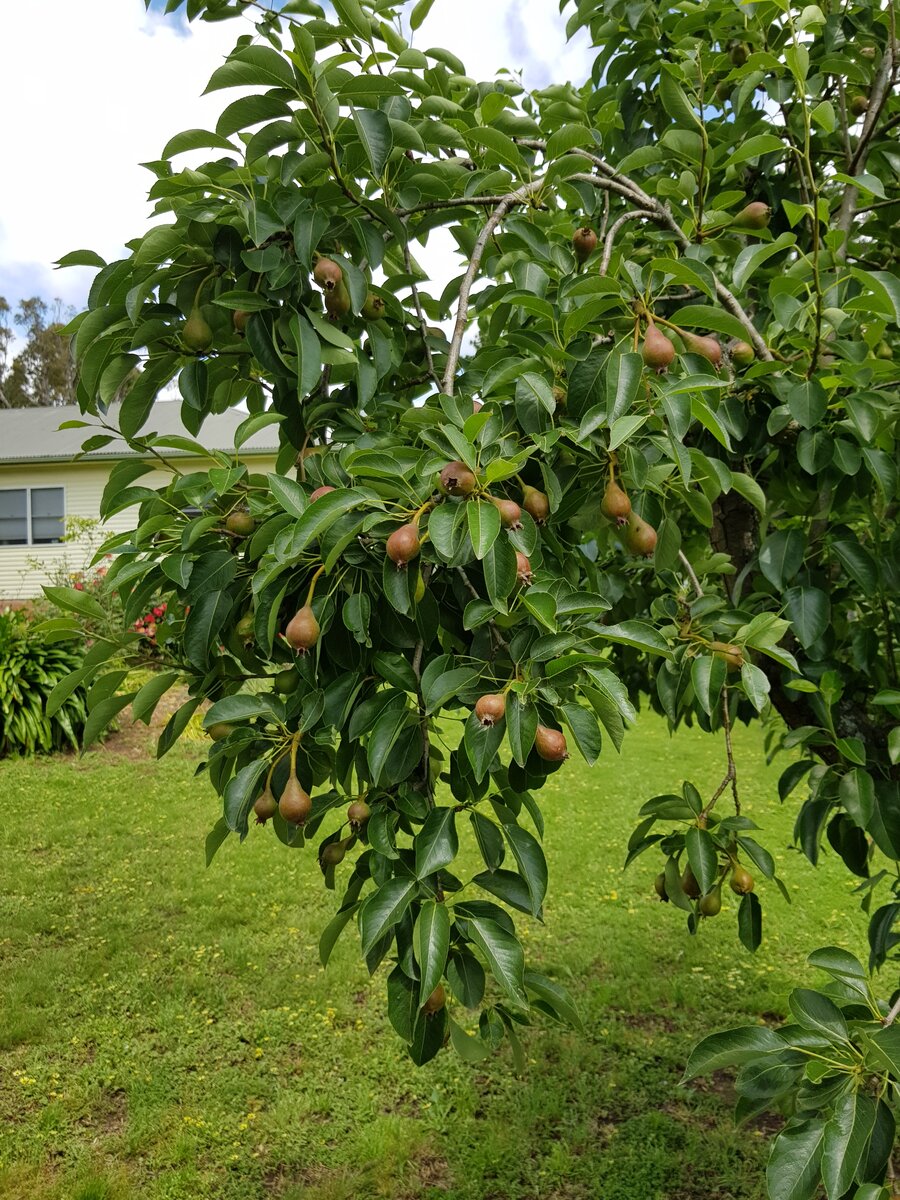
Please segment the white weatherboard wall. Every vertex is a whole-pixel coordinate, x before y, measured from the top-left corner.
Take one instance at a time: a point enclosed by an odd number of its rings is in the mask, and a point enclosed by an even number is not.
[[[0,546],[0,601],[27,600],[40,596],[42,585],[53,582],[54,574],[61,569],[76,571],[86,568],[92,554],[90,541],[72,541],[54,545],[32,545]],[[102,494],[114,462],[100,462],[0,465],[0,489],[6,488],[62,486],[65,490],[65,512],[67,518],[78,517],[98,519]],[[134,527],[137,510],[133,508],[116,514],[103,526],[104,534],[124,531]],[[275,456],[254,456],[247,459],[248,469],[256,475],[275,471]],[[152,471],[135,482],[138,486],[159,487],[168,482],[172,475],[163,471]],[[178,467],[183,471],[208,467],[209,463],[178,458]],[[45,566],[43,570],[35,566],[35,559]]]

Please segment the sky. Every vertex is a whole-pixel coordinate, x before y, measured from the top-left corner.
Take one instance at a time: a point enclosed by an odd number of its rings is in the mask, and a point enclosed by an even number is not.
[[[153,178],[139,163],[157,159],[170,136],[189,128],[213,128],[220,111],[238,91],[201,96],[209,76],[252,23],[236,20],[187,26],[183,18],[145,10],[143,0],[40,0],[40,4],[0,3],[0,104],[4,113],[4,180],[0,195],[0,292],[12,305],[35,294],[79,307],[84,303],[92,272],[80,267],[56,271],[51,264],[68,251],[90,247],[108,260],[121,255],[125,242],[141,234],[151,221],[146,195]],[[589,70],[590,52],[583,38],[567,45],[557,0],[435,0],[430,16],[412,38],[416,47],[444,46],[454,52],[476,79],[491,78],[499,66],[523,71],[526,86],[535,88],[560,79],[584,80]]]

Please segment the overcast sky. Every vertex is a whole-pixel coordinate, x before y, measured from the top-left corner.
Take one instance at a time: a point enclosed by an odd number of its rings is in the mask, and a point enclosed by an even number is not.
[[[240,20],[187,26],[182,18],[145,11],[143,0],[48,0],[23,4],[0,1],[0,102],[4,116],[4,178],[0,196],[0,293],[12,303],[35,294],[82,306],[91,273],[81,269],[53,270],[51,263],[72,249],[92,248],[108,259],[121,254],[125,241],[141,233],[150,216],[145,194],[153,179],[138,163],[158,158],[170,135],[191,127],[214,128],[219,113],[235,92],[200,96],[209,77],[242,32]],[[523,71],[526,86],[539,87],[552,80],[586,78],[591,56],[583,38],[567,45],[557,0],[435,0],[430,17],[413,37],[416,47],[444,46],[458,55],[475,78],[489,78],[499,66]]]

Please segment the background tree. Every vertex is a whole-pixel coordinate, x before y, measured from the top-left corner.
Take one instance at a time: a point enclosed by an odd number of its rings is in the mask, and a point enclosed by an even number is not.
[[[321,941],[322,960],[353,920],[371,971],[389,958],[388,1013],[415,1062],[426,1062],[447,1042],[473,1062],[506,1039],[519,1055],[521,1026],[535,1013],[578,1021],[563,987],[527,965],[512,914],[540,919],[547,883],[538,792],[573,749],[593,763],[606,737],[614,754],[643,696],[675,725],[695,721],[722,743],[723,781],[710,797],[673,773],[673,793],[646,800],[626,856],[654,855],[657,892],[696,930],[733,903],[741,943],[755,951],[763,938],[759,882],[779,886],[764,835],[742,811],[731,725],[765,716],[772,750],[790,749],[779,798],[799,795],[796,840],[814,863],[824,843],[845,861],[871,914],[871,967],[893,956],[900,911],[898,761],[896,348],[900,282],[891,270],[898,51],[893,9],[865,3],[826,7],[712,0],[689,8],[627,2],[563,4],[570,32],[587,27],[597,51],[590,81],[526,91],[512,77],[478,83],[449,51],[411,48],[389,1],[335,0],[335,19],[307,0],[273,11],[231,0],[191,0],[188,16],[217,20],[253,11],[259,19],[207,87],[254,89],[225,106],[216,130],[179,133],[152,167],[159,223],[109,265],[82,250],[62,261],[99,266],[88,309],[70,324],[80,368],[78,395],[97,447],[119,436],[143,456],[113,470],[103,512],[140,504],[138,528],[109,542],[127,623],[162,592],[168,609],[158,632],[179,665],[132,694],[103,663],[130,644],[99,643],[71,684],[96,676],[87,739],[128,702],[145,718],[168,687],[184,680],[191,692],[159,741],[164,754],[205,699],[212,745],[206,772],[225,803],[207,855],[232,831],[245,838],[253,811],[291,849],[316,841],[319,870],[343,898]],[[893,1008],[850,955],[831,948],[813,957],[832,979],[826,992],[795,993],[792,1026],[717,1034],[695,1051],[690,1073],[738,1061],[742,1116],[776,1102],[792,1115],[773,1152],[773,1196],[876,1195],[889,1167],[900,1059]],[[172,448],[197,450],[205,415],[242,403],[249,411],[229,455],[156,491],[140,480]],[[437,227],[449,230],[461,254],[460,273],[437,294],[415,254]],[[244,440],[270,422],[282,433],[278,473],[252,477],[237,459]],[[185,437],[153,434],[154,398],[177,379]],[[107,406],[138,368],[140,373],[112,424]],[[180,154],[213,149],[202,166],[179,167]],[[431,5],[421,0],[411,13],[414,30]]]
[[[75,403],[75,365],[69,339],[61,335],[65,320],[70,319],[74,310],[67,311],[59,298],[50,305],[38,297],[22,300],[15,314],[15,324],[23,326],[25,345],[9,362],[15,343],[15,333],[10,320],[11,309],[5,298],[0,297],[0,407],[8,408],[68,405]]]

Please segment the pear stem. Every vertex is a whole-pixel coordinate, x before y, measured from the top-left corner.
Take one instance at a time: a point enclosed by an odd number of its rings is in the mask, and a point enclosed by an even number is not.
[[[322,565],[315,572],[310,583],[306,599],[306,606],[309,607],[313,599],[316,585],[318,580],[325,570],[324,565]]]

